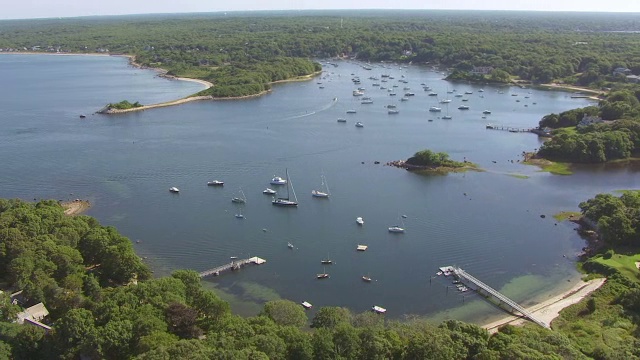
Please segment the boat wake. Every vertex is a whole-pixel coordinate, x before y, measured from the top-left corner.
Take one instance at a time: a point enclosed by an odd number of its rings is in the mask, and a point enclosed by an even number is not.
[[[303,114],[294,115],[283,119],[281,120],[290,120],[302,118],[318,114],[329,109],[333,107],[337,104],[339,98],[335,97],[328,103],[317,109],[312,111],[308,111]]]

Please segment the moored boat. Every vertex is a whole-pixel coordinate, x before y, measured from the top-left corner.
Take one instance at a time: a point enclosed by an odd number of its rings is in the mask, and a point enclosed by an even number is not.
[[[213,180],[213,181],[206,182],[208,186],[223,186],[225,182],[217,180]]]
[[[178,193],[181,191],[176,187],[170,187],[169,190],[170,192],[174,193]]]

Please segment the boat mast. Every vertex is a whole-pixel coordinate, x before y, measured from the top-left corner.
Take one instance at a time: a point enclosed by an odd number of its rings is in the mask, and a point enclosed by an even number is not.
[[[290,179],[289,180],[288,170],[288,168],[286,172],[287,180],[288,188],[287,186],[288,192],[288,198],[289,196],[289,184],[291,187],[291,192],[292,192],[294,197],[294,201],[297,203],[298,202],[293,185]]]

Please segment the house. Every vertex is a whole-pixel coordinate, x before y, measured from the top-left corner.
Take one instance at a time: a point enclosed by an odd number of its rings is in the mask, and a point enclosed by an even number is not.
[[[619,74],[626,75],[631,75],[632,71],[630,69],[622,67],[619,67],[613,70],[613,76],[615,76]]]
[[[42,302],[39,303],[32,306],[17,314],[17,323],[22,324],[26,321],[31,322],[35,321],[38,322],[50,314]]]
[[[633,83],[640,83],[640,76],[636,75],[627,75],[626,77],[628,82]]]
[[[491,73],[494,69],[492,66],[482,66],[478,67],[474,66],[473,70],[469,73],[475,75],[487,75]]]
[[[603,122],[602,118],[601,118],[597,116],[589,116],[585,114],[582,119],[577,125],[578,128],[585,127],[594,124],[601,123]]]

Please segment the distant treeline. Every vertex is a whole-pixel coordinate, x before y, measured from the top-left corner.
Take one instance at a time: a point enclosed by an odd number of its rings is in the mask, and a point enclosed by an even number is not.
[[[625,87],[628,81],[624,74],[613,76],[613,70],[622,67],[640,75],[640,36],[625,31],[640,30],[640,21],[631,14],[600,14],[430,11],[425,12],[381,11],[326,11],[322,12],[292,12],[138,16],[8,21],[0,21],[0,48],[35,51],[90,52],[123,53],[134,55],[140,64],[168,69],[171,74],[213,81],[219,88],[207,92],[216,96],[240,96],[267,90],[269,81],[309,74],[319,68],[309,59],[345,56],[367,61],[407,62],[436,64],[452,68],[463,80],[474,67],[494,68],[490,81],[507,81],[513,77],[538,83],[561,79],[566,82],[598,88],[614,86]]]

